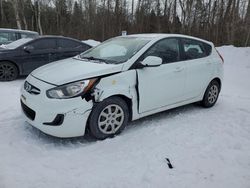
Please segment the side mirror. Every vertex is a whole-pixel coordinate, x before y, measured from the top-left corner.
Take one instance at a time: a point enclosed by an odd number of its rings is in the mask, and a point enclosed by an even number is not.
[[[25,52],[31,53],[30,52],[35,48],[33,46],[29,45],[28,46],[24,46],[24,48],[23,48]]]
[[[162,63],[162,59],[160,57],[154,56],[149,56],[145,58],[141,63],[142,66],[147,67],[156,67],[161,65]]]

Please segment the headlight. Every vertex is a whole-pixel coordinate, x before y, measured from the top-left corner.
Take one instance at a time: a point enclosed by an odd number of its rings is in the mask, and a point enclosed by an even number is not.
[[[95,83],[97,79],[88,79],[90,80],[85,80],[72,83],[68,84],[53,88],[49,90],[47,90],[46,95],[47,93],[47,97],[51,98],[60,99],[66,99],[76,97],[82,95],[91,89],[94,84]]]

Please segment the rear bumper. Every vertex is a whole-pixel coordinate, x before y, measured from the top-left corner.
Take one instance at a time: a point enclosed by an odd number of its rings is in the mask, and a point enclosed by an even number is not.
[[[22,93],[21,100],[21,104],[24,114],[25,120],[30,124],[45,133],[57,137],[75,137],[84,135],[87,122],[90,113],[92,108],[92,101],[88,102],[80,97],[69,99],[62,100],[54,99],[50,99],[46,97],[46,89],[54,87],[30,76],[27,79],[28,82],[37,87],[41,89],[41,93],[38,95],[33,95],[25,91],[22,86],[21,93]],[[63,122],[57,122],[56,118],[59,115],[64,118],[59,120]]]

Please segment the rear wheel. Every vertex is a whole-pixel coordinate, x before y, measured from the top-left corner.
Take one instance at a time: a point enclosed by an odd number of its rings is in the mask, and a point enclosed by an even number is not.
[[[16,79],[18,75],[18,70],[17,68],[13,63],[9,62],[0,62],[0,81],[11,81]]]
[[[95,106],[92,111],[89,120],[89,127],[91,135],[98,139],[104,139],[109,137],[113,137],[114,135],[118,134],[124,129],[128,122],[129,118],[129,114],[128,107],[125,101],[123,100],[119,97],[110,97]]]
[[[213,80],[214,81],[210,82],[209,86],[207,88],[202,101],[202,105],[207,108],[214,106],[214,105],[217,101],[219,94],[220,90],[220,86],[218,82],[219,81]]]

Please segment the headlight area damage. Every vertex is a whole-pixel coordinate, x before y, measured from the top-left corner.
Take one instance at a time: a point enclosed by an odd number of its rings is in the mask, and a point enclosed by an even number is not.
[[[46,92],[46,94],[48,98],[61,99],[67,99],[75,97],[82,96],[86,95],[93,87],[97,81],[98,80],[97,78],[93,78],[93,79],[79,81],[67,84],[57,87],[51,89]]]
[[[85,134],[85,130],[88,118],[90,113],[93,106],[94,98],[93,94],[95,89],[95,85],[99,83],[100,78],[95,78],[85,79],[78,81],[73,82],[58,86],[52,84],[38,79],[31,75],[27,77],[26,81],[40,89],[40,93],[36,95],[27,91],[27,88],[23,87],[21,89],[22,94],[21,101],[22,107],[24,114],[25,119],[28,123],[37,128],[43,132],[50,135],[58,137],[72,137],[81,136]],[[33,115],[31,119],[31,112]]]

